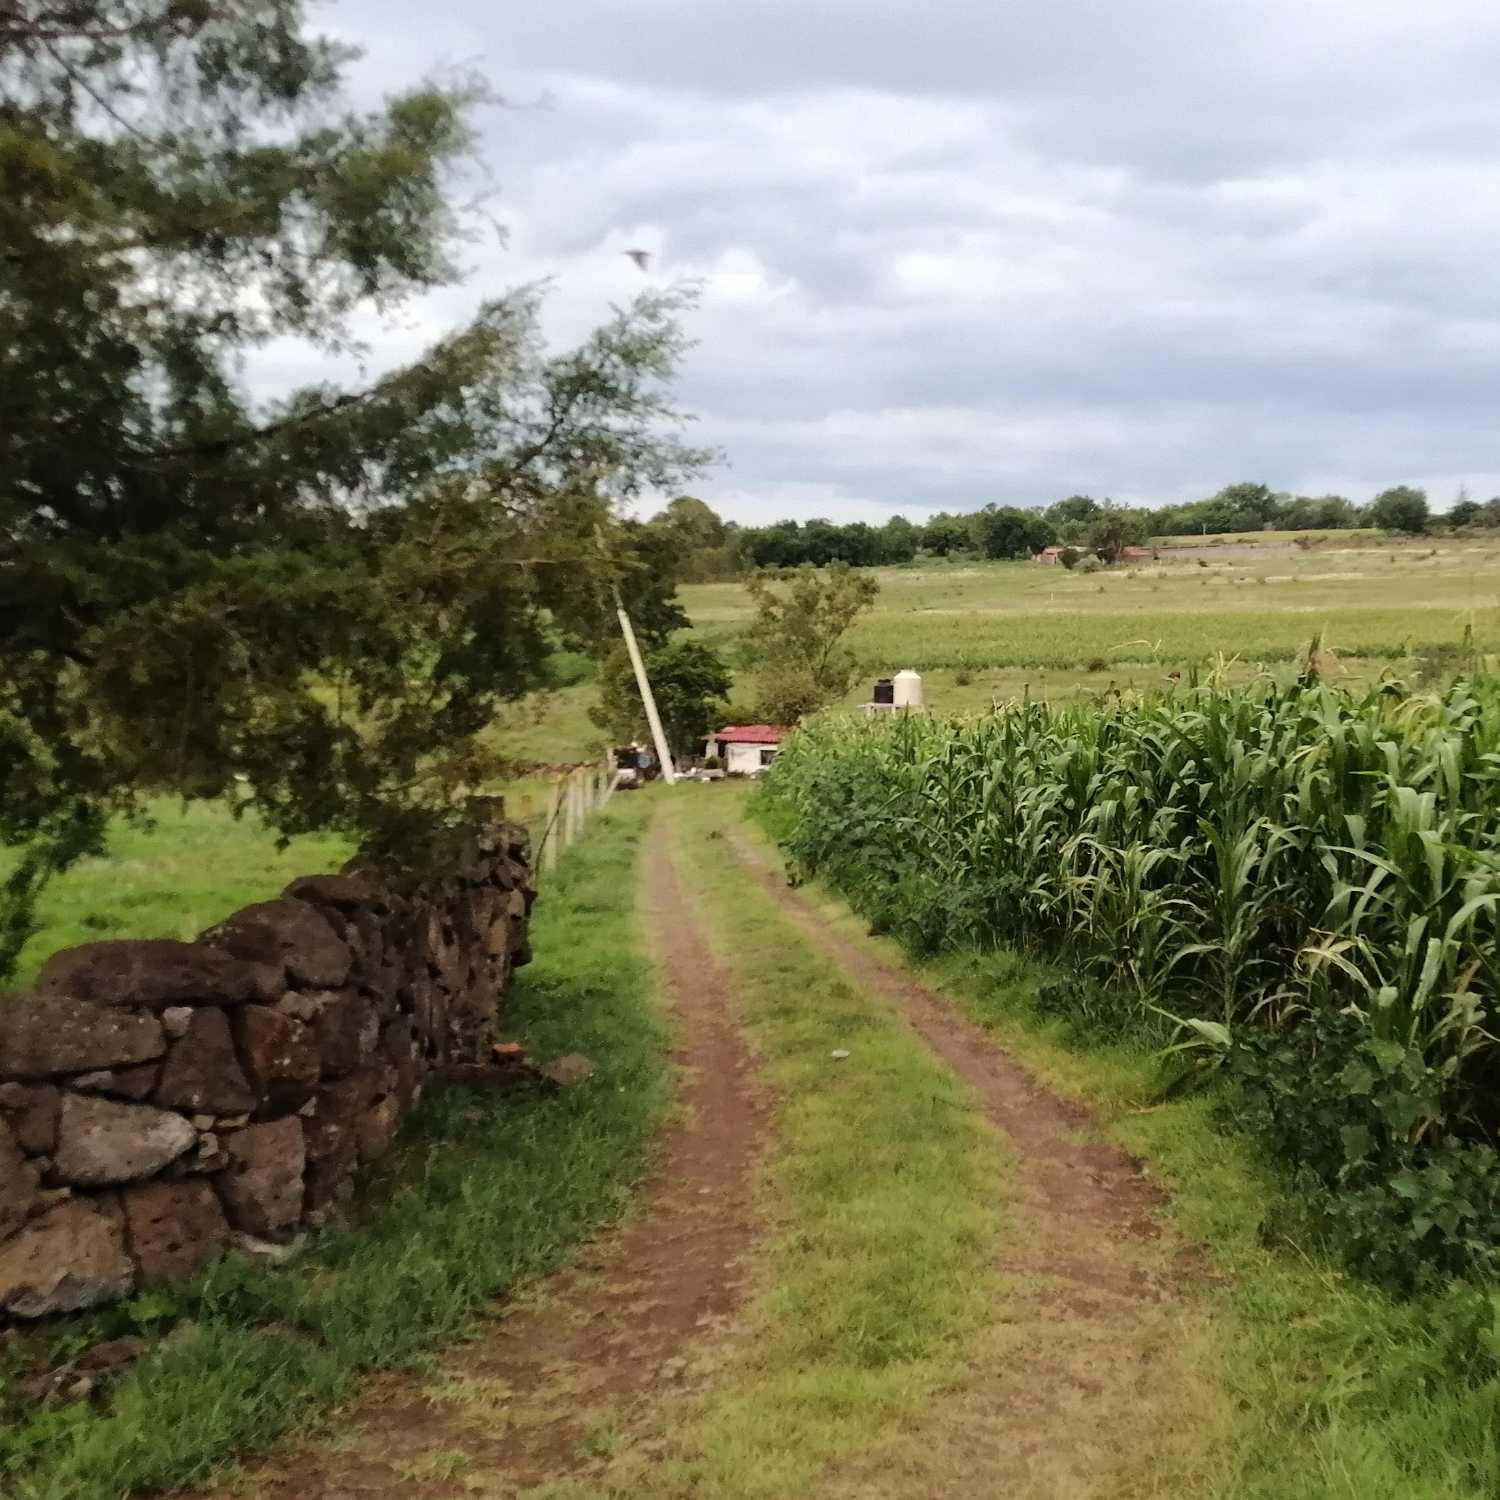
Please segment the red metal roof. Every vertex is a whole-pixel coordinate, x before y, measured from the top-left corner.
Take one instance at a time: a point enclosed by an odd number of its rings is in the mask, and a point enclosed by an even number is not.
[[[724,743],[750,743],[771,744],[778,743],[791,732],[787,727],[762,724],[730,726],[717,731],[712,737]]]

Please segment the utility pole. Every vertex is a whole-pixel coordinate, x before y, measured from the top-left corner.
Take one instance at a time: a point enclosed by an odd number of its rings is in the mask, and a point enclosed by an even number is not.
[[[676,775],[649,680],[630,620],[616,587],[614,594],[617,614],[646,714],[663,778],[670,784],[675,782]]]
[[[618,619],[646,714],[662,775],[668,784],[673,784],[677,778],[641,653],[627,612],[624,606],[618,586],[612,584],[612,593]],[[609,561],[602,526],[595,526],[595,539],[602,558]]]

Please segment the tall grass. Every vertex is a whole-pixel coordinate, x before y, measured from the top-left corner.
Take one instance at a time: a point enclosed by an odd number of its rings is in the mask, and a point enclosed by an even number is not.
[[[1325,1092],[1367,1095],[1379,1119],[1328,1117],[1348,1149],[1323,1175],[1344,1184],[1380,1158],[1380,1180],[1435,1165],[1432,1154],[1487,1140],[1500,1117],[1494,1082],[1500,1049],[1488,1023],[1500,974],[1500,687],[1463,681],[1441,694],[1414,695],[1391,683],[1351,696],[1306,677],[1291,686],[1191,686],[1161,697],[1058,707],[1023,701],[981,718],[815,723],[788,743],[770,785],[790,813],[786,845],[802,867],[831,876],[877,920],[919,951],[1000,943],[1062,955],[1079,975],[1125,999],[1131,1023],[1149,1030],[1162,1012],[1186,1025],[1183,1036],[1218,1059],[1256,1029],[1311,1038],[1343,1068],[1357,1048],[1375,1076],[1329,1072]],[[1458,1165],[1487,1204],[1434,1226],[1418,1211],[1417,1237],[1450,1242],[1476,1217],[1500,1225],[1496,1172],[1469,1154]],[[1278,1056],[1258,1067],[1257,1082],[1274,1094],[1306,1059]],[[1456,1266],[1494,1259],[1492,1246],[1469,1245],[1450,1259]]]

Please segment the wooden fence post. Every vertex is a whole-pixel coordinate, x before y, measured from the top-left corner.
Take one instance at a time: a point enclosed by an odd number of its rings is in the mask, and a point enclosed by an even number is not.
[[[562,834],[562,803],[564,792],[563,782],[560,777],[554,788],[548,817],[544,830],[540,866],[543,871],[549,872],[556,868]]]

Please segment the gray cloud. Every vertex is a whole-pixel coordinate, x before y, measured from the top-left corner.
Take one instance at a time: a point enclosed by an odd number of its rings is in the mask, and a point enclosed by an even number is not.
[[[571,0],[499,13],[475,0],[453,0],[419,20],[392,0],[350,0],[328,16],[340,34],[367,47],[356,85],[373,95],[435,68],[478,64],[518,107],[485,114],[482,153],[509,244],[475,249],[468,287],[409,311],[405,328],[368,327],[373,364],[404,357],[476,297],[546,274],[556,278],[549,316],[558,338],[574,337],[642,283],[624,248],[655,249],[660,277],[698,276],[706,289],[681,394],[732,461],[701,490],[745,521],[787,513],[877,517],[1000,500],[1037,504],[1079,488],[1144,500],[1189,497],[1246,476],[1305,491],[1337,486],[1359,497],[1394,481],[1428,482],[1441,504],[1464,482],[1482,494],[1500,487],[1493,421],[1500,390],[1500,190],[1499,14],[1488,0],[1258,0],[1233,7],[1180,0],[930,0],[926,4],[787,0]],[[255,374],[268,388],[307,373],[296,350],[274,349]]]

